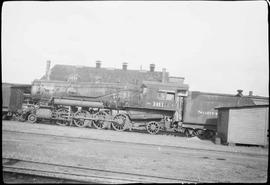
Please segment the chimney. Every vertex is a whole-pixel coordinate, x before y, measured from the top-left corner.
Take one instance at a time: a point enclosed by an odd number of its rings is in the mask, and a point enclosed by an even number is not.
[[[253,91],[249,91],[249,96],[253,96]]]
[[[49,76],[50,68],[51,61],[49,60],[48,59],[46,66],[46,72],[45,76],[46,74],[46,79],[49,80]]]
[[[154,72],[155,70],[155,64],[150,64],[150,72]]]
[[[242,97],[243,96],[242,92],[244,91],[240,89],[236,91],[238,92],[236,96]]]
[[[101,68],[101,61],[96,61],[96,68],[99,68],[97,69]]]
[[[122,70],[127,70],[127,64],[129,63],[125,62],[122,64]]]
[[[165,83],[166,81],[166,68],[162,68],[162,83]]]

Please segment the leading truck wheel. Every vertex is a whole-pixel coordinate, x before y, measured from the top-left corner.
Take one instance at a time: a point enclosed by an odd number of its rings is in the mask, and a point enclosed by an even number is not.
[[[30,114],[28,117],[28,121],[32,123],[35,123],[37,120],[37,116],[34,114]]]
[[[157,134],[159,132],[160,128],[159,124],[157,122],[153,121],[152,121],[148,123],[147,122],[146,129],[148,132],[148,133],[153,134]]]
[[[116,122],[112,122],[112,126],[114,130],[119,131],[124,131],[126,127],[126,123],[129,121],[129,117],[128,119],[127,115],[123,114],[118,114],[112,119]]]

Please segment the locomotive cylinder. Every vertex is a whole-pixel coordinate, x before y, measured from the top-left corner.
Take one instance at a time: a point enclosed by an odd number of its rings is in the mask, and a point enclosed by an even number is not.
[[[58,104],[62,105],[73,106],[88,107],[103,108],[103,106],[104,108],[103,103],[99,102],[94,102],[86,101],[78,100],[62,99],[55,98],[54,100],[54,104]]]

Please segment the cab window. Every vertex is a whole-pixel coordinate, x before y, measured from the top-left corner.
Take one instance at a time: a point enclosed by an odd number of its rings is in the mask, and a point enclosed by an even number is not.
[[[166,100],[171,101],[173,101],[175,96],[174,93],[167,93],[166,98]]]
[[[157,98],[160,100],[162,100],[173,101],[175,97],[174,93],[158,92],[158,94]]]
[[[158,92],[157,97],[159,100],[166,100],[166,93],[164,92]]]

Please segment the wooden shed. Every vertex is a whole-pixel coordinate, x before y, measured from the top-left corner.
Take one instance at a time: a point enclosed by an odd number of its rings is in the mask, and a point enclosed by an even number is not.
[[[267,105],[254,105],[250,106],[232,107],[222,107],[216,108],[218,112],[217,134],[221,139],[222,143],[233,144],[244,144],[257,145],[268,146],[269,142],[268,130],[269,128],[268,122],[269,116],[268,117],[269,109],[269,104]]]

